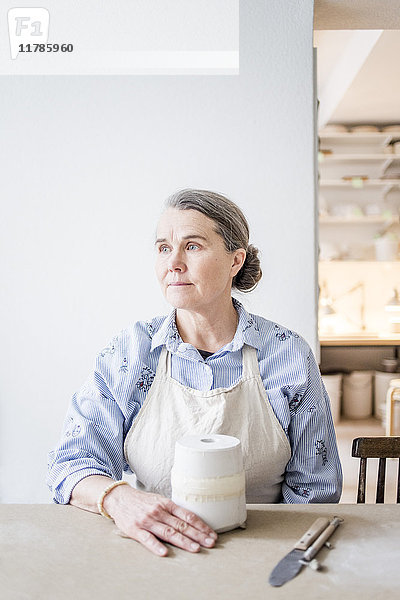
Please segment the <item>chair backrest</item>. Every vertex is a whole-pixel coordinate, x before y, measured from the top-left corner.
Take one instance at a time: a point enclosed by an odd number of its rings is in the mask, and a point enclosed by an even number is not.
[[[386,464],[386,458],[400,458],[400,437],[374,436],[376,437],[366,437],[354,438],[352,446],[352,456],[360,459],[360,463],[358,487],[357,503],[365,503],[366,474],[367,462],[367,458],[379,458],[378,479],[377,478],[376,503],[384,503]],[[400,503],[400,459],[397,482],[397,503]]]

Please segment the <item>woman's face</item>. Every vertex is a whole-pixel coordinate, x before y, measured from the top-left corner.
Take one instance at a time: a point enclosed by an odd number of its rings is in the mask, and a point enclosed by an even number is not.
[[[176,308],[191,310],[203,313],[213,309],[216,304],[230,298],[232,279],[240,269],[245,259],[245,250],[240,249],[228,254],[225,248],[223,239],[215,230],[215,224],[212,220],[196,210],[180,210],[173,208],[168,208],[162,215],[157,228],[156,251],[156,274],[167,301]]]

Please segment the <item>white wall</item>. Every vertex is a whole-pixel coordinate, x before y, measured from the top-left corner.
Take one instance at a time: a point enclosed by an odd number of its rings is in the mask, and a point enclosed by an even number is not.
[[[1,501],[6,502],[47,502],[50,496],[44,483],[47,451],[56,443],[69,399],[85,379],[97,352],[121,329],[133,321],[167,312],[153,275],[153,232],[163,199],[176,189],[187,186],[207,188],[227,194],[243,208],[250,221],[253,242],[263,251],[264,280],[257,291],[243,300],[248,309],[297,329],[315,348],[316,336],[313,164],[312,1],[250,0],[241,2],[240,25],[240,76],[5,77],[1,78],[0,111],[4,131],[1,144],[2,198],[0,241],[5,259],[2,266],[1,439]]]

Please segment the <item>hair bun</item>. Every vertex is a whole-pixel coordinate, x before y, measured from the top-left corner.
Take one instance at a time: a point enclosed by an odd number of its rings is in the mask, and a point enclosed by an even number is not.
[[[259,257],[258,258],[259,250],[254,245],[250,244],[247,249],[245,262],[238,273],[233,279],[233,287],[242,292],[248,292],[254,289],[262,276],[262,272]]]

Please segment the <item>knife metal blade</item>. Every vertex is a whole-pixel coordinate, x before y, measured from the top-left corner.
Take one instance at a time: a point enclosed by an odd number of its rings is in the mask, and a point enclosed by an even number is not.
[[[330,522],[324,518],[317,519],[298,542],[295,546],[284,558],[280,560],[271,573],[269,579],[269,583],[275,587],[279,587],[297,575],[304,565],[308,563],[312,566],[311,560],[325,543],[335,530],[342,520],[337,516]]]
[[[275,587],[279,587],[296,576],[304,565],[299,561],[303,559],[304,551],[294,549],[287,554],[284,558],[280,560],[271,573],[269,579],[270,584]]]

